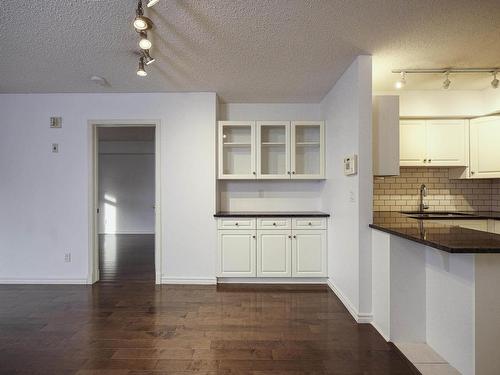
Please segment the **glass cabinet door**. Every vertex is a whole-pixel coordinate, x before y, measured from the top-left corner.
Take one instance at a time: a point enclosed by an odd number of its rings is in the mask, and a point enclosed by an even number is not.
[[[219,121],[219,179],[256,179],[255,162],[255,123],[252,121]]]
[[[257,127],[257,178],[262,179],[289,179],[291,174],[290,167],[290,140],[289,135],[290,123],[285,121],[260,121],[256,123]]]
[[[312,121],[308,122],[302,121],[293,121],[291,124],[291,142],[292,146],[291,159],[292,179],[324,179],[324,123],[321,121]]]

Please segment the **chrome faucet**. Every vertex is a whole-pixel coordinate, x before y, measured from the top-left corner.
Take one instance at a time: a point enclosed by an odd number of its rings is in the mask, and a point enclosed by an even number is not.
[[[427,188],[425,184],[422,184],[420,187],[420,199],[419,210],[422,211],[429,208],[429,206],[425,204],[423,200],[426,195],[427,197]]]

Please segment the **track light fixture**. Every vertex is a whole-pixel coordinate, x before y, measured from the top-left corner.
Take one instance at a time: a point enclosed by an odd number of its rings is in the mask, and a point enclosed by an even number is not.
[[[491,82],[491,86],[494,88],[498,88],[499,84],[499,80],[495,77],[500,70],[497,66],[493,68],[443,68],[421,69],[404,69],[392,70],[392,73],[401,74],[401,79],[394,84],[397,89],[401,89],[405,85],[406,81],[405,78],[406,74],[445,74],[445,79],[443,82],[442,87],[445,89],[449,89],[451,82],[449,78],[449,74],[471,74],[484,73],[493,75],[493,79]]]
[[[159,2],[159,0],[151,0],[147,3],[147,7],[151,7],[155,5],[155,4]]]
[[[395,84],[395,88],[398,89],[402,89],[406,84],[406,74],[403,70],[401,73],[401,77]]]
[[[149,65],[155,61],[155,58],[154,58],[150,55],[149,50],[143,50],[144,60],[147,66],[148,65]]]
[[[151,42],[148,38],[147,33],[146,31],[142,31],[141,30],[140,35],[139,47],[144,50],[148,50],[152,47],[152,43]]]
[[[445,89],[449,89],[451,82],[449,78],[449,72],[448,70],[445,74],[446,79],[443,82],[442,87]]]
[[[147,76],[147,73],[144,68],[144,57],[140,57],[139,60],[139,66],[137,71],[137,75],[141,77],[143,77]]]
[[[492,81],[491,80],[491,84],[492,88],[497,89],[499,86],[499,80],[496,78],[497,72],[496,70],[494,73],[493,71],[493,77],[494,77]]]
[[[138,5],[136,11],[136,16],[133,22],[133,25],[137,32],[138,31],[144,31],[152,28],[153,24],[151,20],[148,17],[144,16],[144,13],[142,4],[142,0],[138,0]]]

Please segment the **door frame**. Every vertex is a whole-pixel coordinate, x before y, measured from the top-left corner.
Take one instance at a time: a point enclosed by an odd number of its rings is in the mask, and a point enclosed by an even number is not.
[[[92,284],[99,281],[98,222],[97,212],[98,204],[98,139],[97,128],[108,127],[132,127],[146,126],[155,128],[155,283],[160,285],[163,272],[162,266],[161,217],[161,183],[162,179],[161,170],[161,121],[156,119],[150,120],[106,120],[88,120],[89,165],[89,184],[88,188],[89,196],[88,202],[89,214],[89,241],[88,264],[88,274],[87,283]]]

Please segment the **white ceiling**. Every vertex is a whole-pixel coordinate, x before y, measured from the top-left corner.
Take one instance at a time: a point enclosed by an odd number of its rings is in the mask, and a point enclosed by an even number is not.
[[[147,8],[146,13],[155,23],[152,39],[154,46],[152,54],[159,60],[147,68],[150,75],[146,79],[135,76],[137,36],[131,25],[134,16],[136,0],[17,0],[2,2],[0,9],[0,92],[139,92],[206,91],[217,92],[225,102],[317,102],[323,97],[358,54],[372,54],[374,63],[374,90],[391,90],[397,76],[389,72],[393,68],[408,68],[500,66],[499,31],[500,1],[494,0],[239,0],[162,0],[153,8]],[[491,78],[453,79],[453,89],[487,89]],[[425,77],[418,79],[411,76],[406,89],[429,89],[440,88],[442,77]],[[110,83],[110,87],[101,87],[90,81],[92,75],[102,76]]]

